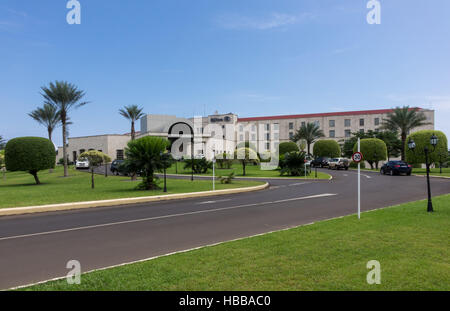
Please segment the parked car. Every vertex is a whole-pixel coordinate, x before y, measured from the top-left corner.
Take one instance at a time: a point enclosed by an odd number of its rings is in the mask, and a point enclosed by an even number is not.
[[[119,174],[123,171],[120,166],[124,163],[124,160],[119,160],[115,159],[111,164],[110,171],[115,175],[121,175]]]
[[[409,176],[410,176],[412,171],[412,166],[407,163],[403,161],[389,161],[383,165],[380,170],[380,173],[384,175],[387,174],[394,175],[405,174]]]
[[[311,161],[311,167],[326,167],[328,166],[328,162],[329,158],[327,157],[317,157],[317,158]]]
[[[328,168],[330,169],[334,169],[338,170],[342,168],[343,169],[348,170],[350,161],[348,159],[342,158],[333,158],[328,161]]]
[[[80,158],[76,160],[75,165],[76,169],[88,169],[90,167],[89,160],[85,158]]]

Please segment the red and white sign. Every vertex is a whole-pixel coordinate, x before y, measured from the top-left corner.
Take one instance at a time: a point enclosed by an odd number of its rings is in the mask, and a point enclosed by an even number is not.
[[[358,163],[360,163],[363,159],[363,154],[360,152],[355,152],[352,156],[352,158],[353,162]]]

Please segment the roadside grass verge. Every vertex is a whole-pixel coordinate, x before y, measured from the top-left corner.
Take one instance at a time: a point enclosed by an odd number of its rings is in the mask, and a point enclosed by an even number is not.
[[[440,169],[438,168],[431,168],[430,171],[430,175],[437,176],[439,176],[450,177],[450,168],[442,168],[442,174],[440,174]],[[426,169],[424,168],[420,169],[418,168],[414,168],[412,173],[414,174],[421,175],[426,175]]]
[[[234,163],[230,169],[221,169],[216,166],[215,171],[216,176],[225,176],[233,172],[236,177],[240,177],[281,178],[288,178],[305,179],[304,176],[289,176],[285,175],[281,176],[279,170],[261,170],[260,165],[246,165],[246,174],[244,177],[243,173],[242,164],[238,164]],[[176,174],[191,175],[191,169],[189,168],[184,169],[184,162],[180,162],[173,165],[166,170],[168,174]],[[323,172],[317,171],[317,179],[329,179],[330,175]],[[306,179],[316,179],[314,170],[313,168],[310,175],[306,177]],[[209,169],[207,173],[203,174],[195,174],[197,175],[212,176],[212,169]]]
[[[146,191],[134,189],[140,181],[131,181],[129,177],[123,177],[95,175],[95,189],[91,189],[91,176],[89,173],[77,171],[71,167],[69,171],[69,177],[64,179],[62,167],[57,167],[52,174],[48,170],[39,172],[39,177],[42,183],[41,185],[35,185],[32,175],[24,172],[7,172],[5,180],[0,177],[0,208],[33,206],[38,205],[75,202],[97,200],[139,197],[165,194],[162,190]],[[193,180],[195,181],[176,179],[167,179],[168,194],[207,191],[212,189],[212,182],[208,180]],[[216,182],[216,190],[254,186],[262,184],[263,182],[242,180],[236,180],[231,184],[223,184]],[[160,179],[160,187],[162,188],[164,180]]]
[[[89,273],[82,275],[80,285],[69,285],[65,279],[46,283],[30,287],[24,290],[179,290],[183,291],[200,290],[450,290],[450,250],[449,246],[450,228],[450,194],[433,198],[436,212],[427,214],[425,201],[412,202],[389,208],[363,213],[360,221],[353,215],[277,232],[167,256],[147,261]],[[381,265],[381,285],[369,285],[366,281],[368,270],[365,265],[371,260],[378,260]]]

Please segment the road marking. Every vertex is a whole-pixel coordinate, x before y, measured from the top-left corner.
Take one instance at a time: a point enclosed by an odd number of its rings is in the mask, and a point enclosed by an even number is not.
[[[224,199],[222,200],[216,200],[206,201],[197,203],[195,203],[199,205],[206,204],[211,204],[221,202],[229,201],[232,199]]]
[[[306,182],[303,182],[299,183],[290,184],[287,186],[296,186],[300,185],[309,184]]]
[[[299,200],[304,200],[337,195],[338,194],[334,194],[326,193],[322,194],[308,196],[288,199],[283,200],[271,201],[256,203],[247,204],[213,209],[196,211],[192,212],[183,213],[158,216],[140,219],[131,220],[116,222],[94,225],[77,227],[73,228],[50,231],[28,234],[6,237],[0,238],[0,241],[23,238],[37,236],[68,232],[75,231],[112,226],[126,224],[142,222],[176,217],[194,215],[198,214],[215,212],[236,209],[240,208],[256,206],[274,204],[284,202]]]

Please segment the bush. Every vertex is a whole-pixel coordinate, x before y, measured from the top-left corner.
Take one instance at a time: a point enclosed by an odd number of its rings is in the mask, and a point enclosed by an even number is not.
[[[142,183],[138,187],[138,189],[147,190],[158,189],[154,173],[164,168],[163,154],[167,149],[170,144],[167,139],[159,137],[146,136],[135,140],[129,141],[125,150],[126,159],[123,165],[128,172],[137,173],[139,172],[143,179]]]
[[[231,184],[233,179],[235,178],[234,176],[234,172],[232,172],[226,176],[220,176],[218,177],[221,183],[224,184]]]
[[[341,155],[341,149],[338,143],[334,140],[319,140],[314,144],[313,149],[313,153],[315,157],[328,157],[333,158],[342,156]]]
[[[376,138],[368,138],[366,139],[361,139],[360,143],[361,145],[361,152],[363,155],[363,160],[368,162],[372,170],[374,162],[376,165],[377,170],[378,168],[378,162],[383,161],[387,159],[387,147],[384,141]],[[354,144],[353,151],[356,152],[357,150],[357,143]]]
[[[111,161],[111,158],[107,155],[99,151],[93,150],[91,150],[80,154],[80,158],[84,158],[88,159],[90,167],[91,167],[91,187],[93,190],[95,186],[94,179],[94,168],[103,164],[106,166],[107,163]],[[105,166],[105,176],[107,176],[107,170]]]
[[[246,166],[248,163],[252,163],[257,164],[259,161],[257,153],[253,150],[254,149],[243,147],[245,148],[240,148],[236,149],[235,154],[234,154],[236,159],[242,164],[243,170],[243,176],[247,175],[246,174],[246,169],[245,171]]]
[[[350,168],[356,168],[358,167],[358,163],[351,161],[349,165]],[[361,162],[361,166],[359,167],[364,168],[365,168],[365,162]]]
[[[424,149],[426,146],[430,150],[429,155],[429,163],[439,163],[439,154],[441,154],[441,159],[444,163],[448,154],[448,144],[446,135],[442,131],[426,130],[422,130],[411,134],[407,137],[406,142],[405,150],[406,156],[406,161],[412,163],[425,163],[425,156]],[[433,134],[438,137],[438,143],[434,151],[430,143],[430,139]],[[410,139],[414,140],[416,147],[414,151],[410,150],[407,145]]]
[[[304,152],[290,152],[285,154],[281,162],[280,163],[280,174],[282,175],[287,174],[291,176],[304,176],[305,174],[305,161],[306,153]],[[306,171],[306,175],[310,175],[307,169]]]
[[[22,137],[20,138],[11,139],[7,144],[5,150],[5,157],[6,169],[9,171],[27,171],[35,178],[36,184],[41,184],[37,175],[38,171],[46,169],[51,169],[55,167],[56,152],[53,143],[48,139],[37,137]]]
[[[208,169],[212,169],[212,162],[207,160],[204,158],[200,159],[186,159],[184,160],[185,166],[184,164],[184,169],[188,169],[193,167],[193,170],[194,174],[203,174],[207,173]]]
[[[294,142],[283,142],[279,144],[279,154],[280,156],[286,154],[284,153],[293,152],[298,152],[299,150],[299,149],[298,145]]]
[[[221,155],[220,159],[219,157],[216,158],[216,162],[219,168],[222,169],[230,169],[232,165],[233,161],[232,157],[228,154],[225,152]]]

